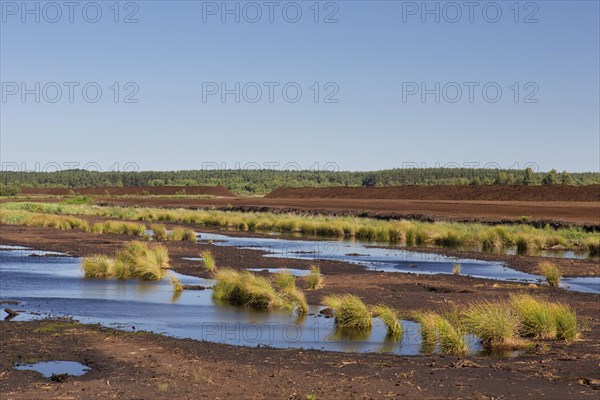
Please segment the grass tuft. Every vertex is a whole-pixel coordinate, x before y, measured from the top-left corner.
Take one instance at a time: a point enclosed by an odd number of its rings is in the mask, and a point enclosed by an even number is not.
[[[559,303],[552,305],[554,315],[556,322],[556,329],[557,331],[556,338],[560,340],[570,341],[578,338],[579,334],[579,330],[577,322],[577,317],[575,311],[567,305]]]
[[[459,263],[455,263],[454,265],[453,263],[452,273],[455,275],[460,275],[461,273],[461,264]]]
[[[466,312],[466,325],[469,331],[480,337],[483,341],[484,347],[489,348],[510,348],[519,347],[518,333],[520,328],[519,318],[516,312],[506,303],[494,303],[482,301],[471,305]]]
[[[162,241],[167,239],[167,231],[165,225],[161,224],[154,224],[150,225],[150,227],[151,231],[152,229],[154,235],[154,239],[158,241]]]
[[[321,274],[319,266],[313,264],[310,268],[310,272],[306,279],[306,289],[311,290],[315,290],[323,287],[324,276]]]
[[[510,294],[510,304],[520,318],[520,332],[522,336],[540,339],[555,339],[557,335],[557,322],[554,313],[554,307],[549,303],[538,300],[529,295],[523,294]]]
[[[295,287],[287,287],[279,291],[274,286],[270,279],[252,273],[248,271],[239,272],[230,268],[221,268],[214,271],[213,276],[217,282],[213,288],[213,299],[221,301],[225,301],[230,304],[255,308],[260,309],[266,309],[270,308],[279,309],[296,309],[299,314],[304,314],[308,312],[308,305],[303,293]]]
[[[554,263],[546,261],[542,261],[538,266],[541,273],[544,275],[549,286],[558,287],[561,279],[562,275],[558,267]]]
[[[180,281],[176,276],[171,274],[170,276],[169,274],[169,279],[175,293],[181,293],[183,290],[183,286]]]
[[[284,270],[274,274],[274,280],[277,287],[283,290],[286,289],[296,288],[296,282],[295,278],[292,273],[286,270]]]
[[[369,329],[372,327],[372,318],[368,308],[359,297],[348,294],[342,295],[332,295],[326,296],[323,300],[323,304],[333,309],[335,318],[336,326],[344,328]]]
[[[82,268],[84,272],[85,277],[92,278],[104,278],[109,277],[113,275],[115,261],[113,259],[107,256],[101,255],[92,255],[83,259],[82,264]]]
[[[372,307],[373,312],[377,317],[381,318],[386,326],[387,330],[387,337],[394,340],[398,340],[402,336],[403,330],[402,326],[398,320],[398,316],[395,310],[388,306],[382,304]]]
[[[216,263],[213,254],[209,251],[208,250],[200,253],[200,257],[202,258],[204,264],[205,270],[210,271],[214,271],[216,268]]]

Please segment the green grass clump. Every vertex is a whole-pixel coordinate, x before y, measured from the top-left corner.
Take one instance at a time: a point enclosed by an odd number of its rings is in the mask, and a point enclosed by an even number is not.
[[[413,317],[420,325],[422,340],[425,349],[432,350],[439,344],[442,352],[449,354],[462,355],[468,353],[468,347],[466,341],[466,329],[458,313],[447,313],[444,315],[429,311],[420,311],[413,313]]]
[[[162,280],[166,275],[166,269],[169,265],[169,258],[167,249],[163,246],[157,245],[150,247],[144,242],[134,241],[126,244],[122,250],[117,253],[115,258],[99,255],[85,257],[82,261],[82,268],[86,277],[95,278],[112,278],[125,279],[136,278],[146,280]]]
[[[519,316],[508,304],[502,303],[492,303],[485,301],[471,304],[466,312],[466,325],[468,330],[478,336],[483,340],[484,347],[489,348],[513,348],[520,347],[520,342],[517,336],[520,328]]]
[[[282,289],[296,288],[296,282],[295,278],[292,273],[286,270],[284,270],[274,274],[274,281],[278,288]]]
[[[491,225],[476,223],[402,221],[384,221],[368,218],[345,216],[324,216],[284,214],[278,214],[267,212],[244,212],[213,210],[200,210],[102,206],[83,204],[69,204],[21,202],[3,203],[0,207],[3,211],[11,211],[63,215],[82,215],[129,220],[158,222],[163,221],[210,226],[216,226],[255,231],[276,231],[295,232],[326,237],[343,237],[399,243],[403,242],[407,246],[426,246],[432,244],[449,247],[462,246],[478,246],[488,250],[497,250],[503,247],[516,247],[520,253],[540,249],[548,249],[556,245],[572,250],[589,250],[591,255],[600,254],[600,234],[596,232],[587,232],[580,228],[564,228],[554,229],[550,227],[539,228],[526,224],[505,224]],[[188,233],[176,232],[175,236],[180,240],[192,240],[192,235]],[[55,220],[50,226],[68,229],[61,221]],[[22,217],[20,223],[13,220],[13,224],[24,224]]]
[[[461,264],[457,263],[455,263],[454,265],[453,263],[452,273],[455,275],[460,275],[461,273]]]
[[[554,308],[550,303],[537,300],[529,295],[521,294],[517,295],[513,294],[510,297],[510,303],[512,307],[516,312],[520,320],[520,332],[522,336],[540,339],[555,339],[557,335],[557,322],[554,313]]]
[[[107,256],[101,255],[92,255],[83,259],[82,264],[82,268],[84,272],[85,277],[92,278],[104,278],[112,276],[114,272],[114,265],[115,263],[113,259]]]
[[[323,300],[323,304],[334,310],[335,321],[337,326],[343,328],[370,329],[372,326],[372,318],[368,308],[359,297],[348,294],[342,295],[332,295],[326,296]]]
[[[422,339],[424,346],[432,350],[435,346],[438,340],[437,324],[438,314],[433,312],[417,311],[412,314],[415,321],[420,324],[420,331]]]
[[[306,289],[311,290],[315,290],[323,287],[323,283],[324,279],[323,275],[321,274],[319,266],[313,264],[310,268],[310,272],[306,279]]]
[[[117,279],[124,280],[132,278],[132,272],[129,267],[128,265],[124,264],[122,260],[115,260],[114,263],[114,271],[113,276],[117,278]]]
[[[382,304],[372,307],[373,312],[377,317],[381,318],[386,326],[387,330],[387,337],[397,341],[402,335],[403,331],[402,325],[398,322],[398,316],[395,310],[388,306]]]
[[[200,257],[202,258],[204,265],[205,269],[208,271],[214,271],[216,268],[216,263],[213,254],[209,251],[207,250],[200,253]]]
[[[213,288],[213,299],[220,301],[225,301],[230,304],[255,308],[260,309],[296,309],[299,314],[304,314],[308,312],[308,305],[303,293],[296,287],[288,287],[278,290],[269,278],[260,276],[247,271],[240,272],[229,268],[221,268],[213,272],[213,277],[217,282]]]
[[[176,227],[175,226],[169,236],[169,239],[176,241],[187,241],[196,242],[197,238],[196,233],[192,230],[188,228]]]
[[[123,265],[129,272],[129,276],[145,280],[160,280],[164,278],[166,274],[166,269],[169,265],[168,251],[163,245],[156,245],[151,247],[144,243],[136,240],[125,245],[124,249],[117,253],[116,257],[116,261],[123,263]]]
[[[68,204],[87,205],[92,205],[93,201],[91,197],[87,196],[74,196],[76,197],[67,198],[61,201],[60,200],[60,204]]]
[[[468,347],[466,341],[466,333],[462,324],[457,324],[456,322],[442,316],[436,319],[436,328],[438,333],[438,337],[442,352],[447,354],[462,355],[466,354],[468,351]]]
[[[176,276],[171,274],[170,276],[169,274],[169,279],[175,293],[179,293],[183,291],[183,286],[180,281]]]
[[[304,315],[308,314],[309,310],[308,305],[306,298],[304,294],[301,290],[294,286],[295,287],[289,287],[283,290],[283,294],[294,306],[296,310],[299,315]]]
[[[161,224],[154,224],[150,225],[150,227],[151,231],[152,229],[154,235],[154,239],[158,241],[166,240],[167,238],[167,231],[165,225]]]
[[[555,264],[547,261],[544,261],[539,264],[539,268],[540,272],[544,275],[549,286],[558,287],[562,276],[561,272]]]
[[[552,305],[554,315],[556,322],[556,339],[569,341],[577,339],[579,335],[579,331],[577,321],[577,317],[575,312],[572,308],[564,304],[558,303]]]

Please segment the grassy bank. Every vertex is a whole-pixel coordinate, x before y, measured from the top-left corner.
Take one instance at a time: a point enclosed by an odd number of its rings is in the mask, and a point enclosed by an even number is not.
[[[0,208],[0,222],[9,225],[14,225],[38,227],[46,227],[64,230],[76,229],[85,232],[104,234],[118,234],[143,237],[145,241],[152,237],[146,233],[147,227],[141,223],[118,220],[110,220],[94,223],[90,223],[84,219],[69,215],[52,214],[33,212],[21,210],[3,209]],[[181,227],[175,227],[171,232],[167,232],[166,227],[160,224],[156,224],[149,226],[154,232],[154,240],[160,240],[189,241],[196,242],[196,234],[192,229]]]
[[[402,244],[408,246],[426,246],[431,245],[447,247],[478,246],[485,250],[497,250],[508,247],[514,247],[523,252],[557,247],[563,249],[579,250],[586,249],[593,254],[600,254],[600,233],[589,233],[580,228],[559,229],[537,228],[525,224],[505,225],[487,225],[475,223],[402,221],[386,221],[355,217],[303,216],[292,214],[256,213],[252,212],[245,213],[228,211],[148,208],[126,207],[105,207],[89,205],[21,202],[3,204],[2,209],[61,215],[87,215],[138,221],[186,223],[211,227],[229,228],[244,231],[270,231],[296,233],[329,238],[354,238],[365,240]]]

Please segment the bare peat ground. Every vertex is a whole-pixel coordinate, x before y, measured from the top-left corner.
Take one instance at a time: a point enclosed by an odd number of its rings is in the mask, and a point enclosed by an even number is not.
[[[73,398],[159,399],[164,398],[232,398],[305,399],[309,393],[320,399],[375,399],[398,398],[425,399],[459,398],[472,399],[544,398],[559,399],[598,399],[600,372],[600,295],[569,292],[544,286],[533,286],[448,275],[430,276],[369,272],[358,266],[337,262],[320,262],[322,270],[327,276],[325,288],[307,292],[308,302],[316,305],[325,294],[347,292],[357,294],[370,304],[386,303],[398,309],[404,316],[414,309],[442,309],[453,304],[465,304],[478,299],[502,299],[519,290],[570,304],[576,309],[586,329],[581,340],[572,343],[546,342],[531,354],[514,359],[428,355],[409,357],[375,354],[347,354],[326,352],[235,347],[197,341],[173,339],[146,333],[124,333],[96,327],[64,326],[46,322],[1,322],[0,392],[2,399]],[[0,225],[0,244],[18,244],[46,250],[63,251],[75,256],[97,253],[112,254],[133,237]],[[241,268],[309,268],[310,261],[263,258],[258,251],[183,242],[167,242],[174,269],[182,273],[206,277],[206,273],[194,262],[180,259],[197,256],[200,249],[210,248],[216,255],[218,264]],[[32,372],[12,370],[13,362],[64,359],[84,362],[93,368],[90,373],[63,383],[48,382]]]
[[[527,217],[530,223],[543,226],[547,223],[558,226],[579,225],[600,228],[600,202],[531,202],[499,201],[403,200],[343,199],[310,199],[242,198],[185,199],[121,198],[100,197],[97,202],[124,206],[133,205],[148,207],[168,207],[207,208],[214,207],[227,210],[252,211],[269,211],[279,213],[297,212],[310,214],[353,215],[376,218],[413,219],[428,221],[453,221],[499,223],[521,222],[523,217]]]
[[[523,217],[527,217],[530,223],[543,226],[547,223],[557,226],[579,225],[600,229],[600,185],[578,186],[559,185],[543,186],[522,186],[492,185],[470,186],[434,185],[430,186],[407,186],[372,188],[350,187],[308,188],[278,188],[264,197],[236,197],[224,187],[138,187],[73,189],[78,192],[97,196],[96,201],[121,205],[135,205],[161,207],[218,208],[247,211],[298,212],[314,214],[348,214],[378,218],[399,218],[424,220],[477,221],[489,223],[521,222]],[[110,195],[138,195],[145,191],[152,194],[174,194],[185,189],[187,194],[209,194],[221,197],[207,199],[161,198],[144,197],[134,198],[111,197]],[[68,194],[68,189],[23,189],[23,194],[36,194],[42,199],[44,194],[55,195]]]

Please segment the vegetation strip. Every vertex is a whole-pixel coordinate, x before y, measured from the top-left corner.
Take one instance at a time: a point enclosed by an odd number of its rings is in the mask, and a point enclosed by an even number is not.
[[[567,229],[537,228],[525,224],[492,226],[476,223],[401,221],[385,221],[354,217],[305,216],[289,214],[285,215],[271,213],[237,212],[230,211],[146,208],[126,207],[107,207],[88,205],[22,202],[3,204],[0,209],[62,215],[83,215],[143,221],[185,223],[213,227],[231,228],[243,231],[264,231],[295,232],[315,236],[337,238],[350,238],[403,244],[407,246],[421,246],[434,245],[446,247],[456,247],[464,245],[476,245],[486,250],[499,249],[516,246],[519,251],[524,252],[529,250],[558,248],[563,249],[588,249],[591,255],[600,255],[600,233],[591,233],[575,227]]]

